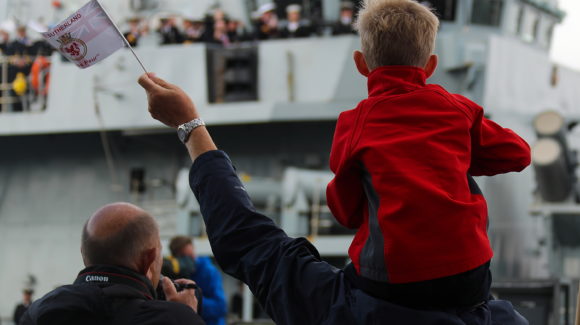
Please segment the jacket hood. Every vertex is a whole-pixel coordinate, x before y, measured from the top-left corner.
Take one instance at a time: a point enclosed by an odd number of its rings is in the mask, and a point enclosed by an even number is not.
[[[131,300],[153,300],[156,295],[150,281],[144,276],[124,267],[105,265],[95,265],[86,268],[80,272],[74,284],[60,287],[54,290],[32,304],[26,314],[32,324],[79,324],[80,319],[82,324],[111,324],[116,317],[120,308],[127,308],[118,304]]]
[[[84,319],[98,318],[102,319],[107,318],[112,316],[112,310],[110,305],[104,299],[105,296],[101,288],[97,286],[86,285],[80,286],[66,285],[51,292],[31,305],[28,311],[29,316],[35,324],[70,324],[73,320],[78,319],[81,314]]]

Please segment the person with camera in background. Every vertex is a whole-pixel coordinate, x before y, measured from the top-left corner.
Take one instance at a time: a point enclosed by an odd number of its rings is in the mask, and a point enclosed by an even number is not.
[[[225,319],[227,314],[227,306],[220,273],[208,256],[196,256],[192,239],[186,236],[174,236],[169,243],[169,249],[172,254],[163,258],[162,274],[172,279],[185,278],[190,279],[196,282],[201,290],[203,298],[201,305],[203,311],[199,313],[205,322],[209,325],[226,325]]]
[[[198,301],[195,294],[195,284],[192,280],[182,279],[176,280],[177,285],[166,277],[161,278],[162,255],[158,226],[153,217],[138,207],[128,203],[113,203],[100,208],[85,224],[82,234],[81,253],[86,268],[80,271],[73,284],[59,287],[33,303],[19,322],[24,325],[65,324],[194,324],[204,324],[203,320],[197,315]],[[167,301],[156,300],[156,288],[160,282]],[[184,285],[185,290],[176,290]]]

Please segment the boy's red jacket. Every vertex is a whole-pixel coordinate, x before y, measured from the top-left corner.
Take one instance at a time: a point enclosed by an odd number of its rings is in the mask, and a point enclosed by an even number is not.
[[[343,112],[338,119],[330,157],[330,168],[336,175],[327,188],[327,202],[334,216],[344,227],[359,228],[348,252],[359,275],[377,281],[393,283],[418,282],[458,274],[475,268],[490,260],[493,254],[487,235],[487,208],[485,199],[470,175],[492,175],[521,170],[530,164],[530,150],[528,144],[511,130],[503,128],[483,116],[483,109],[463,96],[451,94],[438,85],[427,85],[424,69],[408,66],[389,66],[373,70],[368,77],[369,97],[352,110]]]

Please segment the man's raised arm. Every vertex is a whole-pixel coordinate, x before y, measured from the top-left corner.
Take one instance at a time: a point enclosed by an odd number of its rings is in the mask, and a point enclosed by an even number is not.
[[[248,285],[261,304],[277,324],[319,324],[328,315],[332,302],[337,298],[328,294],[341,288],[339,270],[321,261],[317,251],[305,238],[291,238],[270,219],[256,211],[243,185],[237,176],[229,158],[224,152],[218,151],[205,127],[196,127],[185,142],[193,163],[190,173],[190,185],[199,202],[212,250],[220,267],[227,273],[239,279]],[[143,75],[138,81],[147,91],[150,114],[156,119],[171,127],[176,127],[200,117],[197,110],[187,95],[179,88],[151,75]]]

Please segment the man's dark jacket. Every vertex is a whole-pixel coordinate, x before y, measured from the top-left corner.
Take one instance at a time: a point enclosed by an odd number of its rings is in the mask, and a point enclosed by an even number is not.
[[[305,239],[288,237],[271,219],[256,212],[244,187],[238,178],[228,156],[222,151],[209,151],[196,159],[190,171],[190,185],[200,204],[211,246],[217,261],[224,271],[247,284],[265,310],[278,325],[291,324],[329,324],[450,325],[474,324],[479,325],[513,325],[528,324],[526,320],[517,313],[509,302],[493,300],[467,310],[435,310],[427,311],[405,308],[371,296],[357,286],[343,271],[322,261],[315,247]]]
[[[156,295],[151,283],[147,278],[128,269],[120,267],[102,265],[89,267],[81,271],[74,284],[60,287],[52,291],[31,305],[20,321],[20,325],[33,325],[86,324],[90,325],[105,324],[141,324],[145,325],[162,324],[204,324],[200,317],[189,307],[179,303],[155,300]]]

